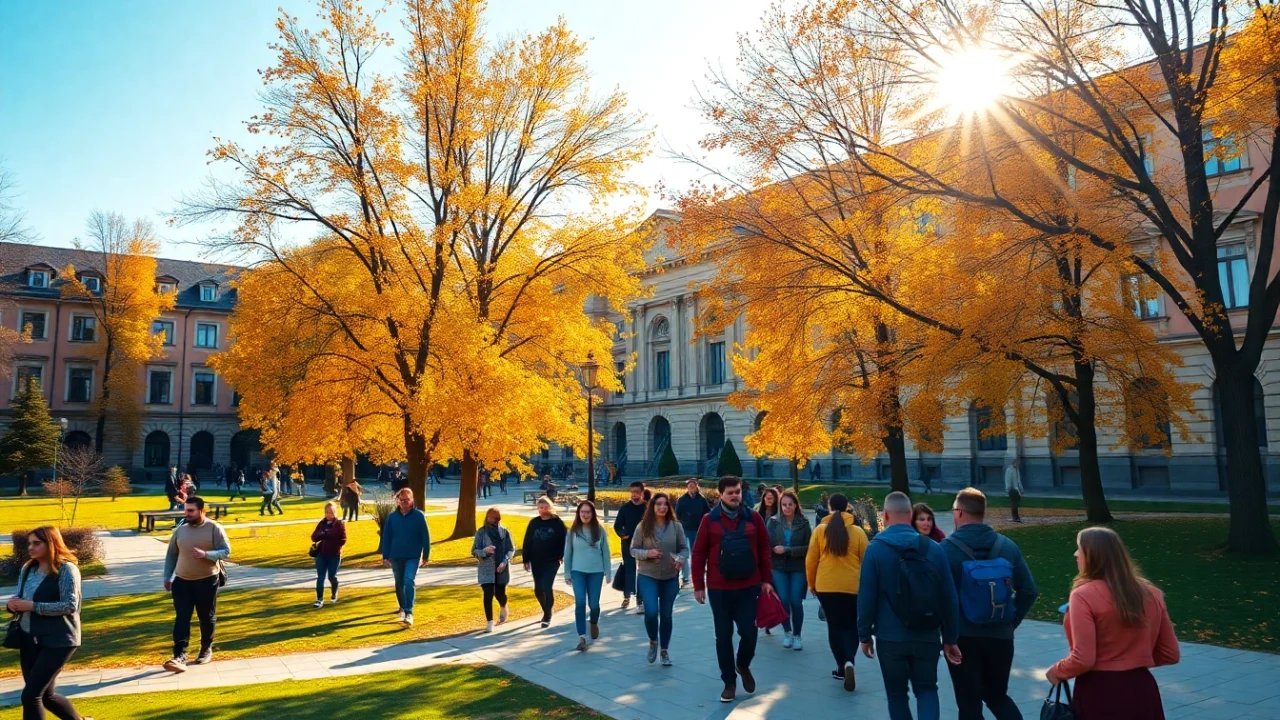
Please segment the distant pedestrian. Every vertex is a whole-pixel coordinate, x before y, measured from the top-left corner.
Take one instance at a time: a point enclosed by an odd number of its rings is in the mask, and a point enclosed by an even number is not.
[[[164,491],[169,503],[168,511],[182,510],[182,503],[178,501],[177,497],[181,490],[180,480],[178,475],[176,466],[171,466],[166,478]]]
[[[564,568],[565,582],[573,587],[575,599],[575,623],[579,639],[576,649],[581,652],[587,650],[587,608],[590,608],[590,636],[593,641],[599,637],[600,595],[603,581],[611,572],[611,557],[609,532],[599,523],[593,502],[583,500],[578,506],[566,540],[564,556]]]
[[[477,580],[482,589],[487,632],[492,632],[494,625],[492,601],[497,598],[500,608],[497,624],[505,623],[508,618],[508,599],[505,590],[510,581],[510,565],[515,549],[507,528],[501,525],[501,513],[496,507],[492,507],[486,512],[484,524],[477,532],[474,539],[472,553],[479,561],[477,572]]]
[[[508,494],[507,487],[508,477],[511,471],[503,471],[499,473],[499,488],[503,495]]]
[[[343,513],[343,521],[353,521],[358,520],[361,496],[365,489],[354,479],[342,487],[339,493],[339,500]]]
[[[846,497],[837,492],[830,499],[831,514],[822,521],[809,544],[805,562],[808,583],[814,590],[825,613],[829,644],[836,666],[831,675],[842,681],[844,689],[851,692],[856,690],[855,662],[859,644],[858,626],[859,580],[862,570],[862,561],[868,545],[866,534],[855,522]]]
[[[534,593],[543,611],[541,627],[545,628],[549,626],[554,605],[554,583],[564,557],[567,531],[562,519],[554,514],[550,501],[542,496],[537,502],[538,517],[533,518],[527,526],[522,545],[522,557],[525,571],[532,574],[534,581]]]
[[[772,554],[772,570],[773,586],[789,616],[782,623],[785,635],[782,647],[797,650],[803,650],[801,636],[804,618],[803,602],[808,584],[806,574],[805,559],[809,548],[812,531],[809,522],[802,512],[798,497],[791,489],[782,493],[779,503],[780,512],[766,522]]]
[[[637,592],[643,599],[646,631],[649,637],[648,662],[653,663],[660,652],[663,666],[673,665],[668,653],[673,627],[673,607],[680,588],[679,575],[690,553],[687,538],[675,515],[669,496],[663,492],[656,492],[652,497],[628,549],[637,562]]]
[[[408,626],[413,626],[416,594],[416,576],[419,568],[428,564],[430,553],[430,532],[425,514],[414,506],[414,497],[412,491],[403,487],[396,495],[397,509],[388,514],[381,527],[380,553],[384,564],[392,568],[400,622]]]
[[[294,482],[297,493],[300,497],[306,497],[306,493],[307,479],[305,473],[300,469],[294,471]]]
[[[397,494],[402,490],[408,488],[409,484],[409,479],[406,474],[397,468],[392,474],[390,485],[392,494]]]
[[[68,548],[56,526],[42,526],[28,533],[27,551],[29,558],[18,573],[18,593],[6,602],[6,607],[18,623],[19,659],[24,684],[20,697],[23,720],[44,719],[46,709],[61,720],[81,720],[69,699],[56,692],[56,681],[63,668],[81,644],[81,578],[74,553]]]
[[[259,485],[262,498],[262,504],[260,508],[260,516],[264,515],[268,510],[273,517],[279,510],[279,514],[284,515],[279,499],[279,487],[276,467],[273,465],[261,473]]]
[[[215,485],[218,479],[223,479],[227,486],[228,492],[230,489],[229,482],[221,462],[214,464],[211,470],[211,476]]]
[[[624,610],[629,607],[631,597],[636,591],[636,561],[630,552],[632,538],[646,511],[645,487],[643,482],[635,481],[630,484],[630,500],[618,508],[615,514],[614,531],[620,537],[623,561],[622,571],[624,575],[623,592],[624,598],[621,606]],[[643,598],[637,598],[638,605],[643,606]]]
[[[228,502],[232,501],[238,496],[243,501],[247,501],[247,496],[244,490],[244,472],[233,464],[228,471],[230,493],[228,498]]]
[[[912,508],[912,525],[918,533],[929,538],[935,542],[941,542],[946,535],[937,526],[934,512],[930,506],[924,503],[915,503]]]
[[[1159,687],[1148,669],[1179,663],[1180,651],[1162,592],[1138,573],[1120,536],[1110,528],[1092,527],[1078,532],[1076,557],[1078,570],[1063,623],[1071,653],[1051,667],[1045,676],[1053,685],[1075,678],[1074,709],[1079,720],[1163,720],[1164,716]]]
[[[225,530],[216,522],[205,517],[205,501],[198,496],[188,497],[184,505],[184,523],[173,530],[169,541],[164,568],[164,588],[171,593],[175,611],[173,634],[173,657],[163,665],[166,670],[176,673],[185,672],[188,664],[197,665],[211,663],[216,625],[216,606],[219,589],[226,580],[221,564],[230,557],[231,547]],[[200,650],[196,659],[189,661],[186,653],[190,638],[190,623],[193,609],[199,619],[201,639]]]
[[[814,506],[815,519],[818,523],[830,513],[828,505],[829,501],[829,494],[825,492],[820,494],[818,502]]]
[[[779,494],[774,488],[764,488],[760,494],[760,503],[757,511],[766,521],[777,514],[779,508],[778,506]]]
[[[486,498],[490,497],[490,470],[486,467],[482,465],[478,468],[477,481],[477,498],[483,497]]]
[[[1016,523],[1024,522],[1020,519],[1019,506],[1024,493],[1019,470],[1019,458],[1014,458],[1004,474],[1005,489],[1010,500],[1010,504],[1012,521]]]
[[[281,493],[287,495],[294,495],[292,476],[289,466],[280,466],[275,469],[281,485]]]
[[[686,535],[687,543],[691,549],[696,539],[697,530],[703,517],[710,512],[710,504],[702,494],[697,478],[690,478],[686,483],[687,492],[681,495],[676,501],[676,517]],[[690,559],[685,562],[682,572],[682,585],[686,585],[690,582],[691,568],[691,552]]]
[[[312,557],[314,558],[317,576],[316,585],[316,601],[312,606],[317,609],[323,606],[324,581],[327,574],[331,590],[330,604],[336,604],[338,597],[338,583],[337,574],[341,561],[342,549],[347,540],[344,521],[336,517],[336,504],[330,500],[324,504],[324,518],[318,523],[311,536],[312,544]]]

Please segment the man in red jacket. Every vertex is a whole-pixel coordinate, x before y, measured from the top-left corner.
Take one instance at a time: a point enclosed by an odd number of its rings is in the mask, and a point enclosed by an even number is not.
[[[743,690],[754,693],[756,684],[749,667],[755,651],[758,630],[755,625],[757,605],[761,592],[772,593],[769,539],[762,516],[742,504],[742,479],[726,475],[717,483],[721,501],[700,523],[692,552],[692,571],[696,602],[701,604],[710,601],[714,622],[718,663],[725,686],[720,701],[727,703],[735,700],[738,675],[742,678]],[[740,637],[736,660],[733,645],[734,624]]]

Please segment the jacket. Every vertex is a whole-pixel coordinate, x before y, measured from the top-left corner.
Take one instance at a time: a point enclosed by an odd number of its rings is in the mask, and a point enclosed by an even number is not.
[[[793,521],[790,544],[786,543],[782,516],[778,515],[767,520],[766,527],[768,533],[772,567],[773,571],[788,572],[805,572],[805,558],[812,533],[809,520],[798,510]],[[772,552],[775,546],[786,546],[787,550],[782,556]]]
[[[607,577],[612,574],[611,562],[610,533],[604,525],[600,526],[601,538],[592,543],[589,529],[584,528],[578,533],[569,532],[566,538],[563,567],[565,580],[572,580],[571,572],[602,573]]]
[[[501,525],[497,526],[500,539],[498,543],[493,543],[496,549],[492,555],[486,555],[484,551],[491,543],[488,537],[488,525],[483,525],[476,533],[473,543],[472,553],[479,561],[477,572],[477,584],[486,584],[493,583],[506,585],[510,583],[510,563],[515,551],[514,545],[507,528]],[[497,565],[504,565],[502,572],[497,572]]]
[[[382,526],[379,550],[384,560],[401,559],[425,562],[429,561],[431,545],[429,530],[425,514],[417,508],[413,508],[404,514],[397,508],[390,512]]]
[[[1180,659],[1180,650],[1162,593],[1159,589],[1148,585],[1149,594],[1144,605],[1144,623],[1137,627],[1126,627],[1120,623],[1109,588],[1104,581],[1094,580],[1075,588],[1070,596],[1064,627],[1071,653],[1052,667],[1063,679],[1071,679],[1090,671],[1120,671],[1176,664]]]
[[[522,559],[524,563],[540,566],[544,564],[557,563],[563,558],[567,531],[563,519],[553,515],[546,520],[538,516],[530,520],[522,543]]]
[[[1020,474],[1019,469],[1011,465],[1004,471],[1004,479],[1005,489],[1007,493],[1012,493],[1016,492],[1019,495],[1024,495],[1023,488],[1020,478]]]
[[[772,565],[768,534],[762,518],[745,504],[740,506],[737,519],[730,519],[723,516],[722,505],[718,504],[703,519],[698,531],[692,552],[692,573],[695,590],[730,590],[743,589],[759,585],[763,582],[771,582]],[[747,522],[744,532],[749,540],[756,563],[755,572],[746,578],[732,581],[726,580],[719,573],[719,555],[720,545],[727,528],[735,532],[745,517]]]
[[[1036,600],[1037,590],[1030,570],[1018,546],[1006,536],[999,556],[1008,560],[1013,567],[1014,612],[1013,623],[997,623],[982,625],[974,625],[968,622],[962,612],[959,617],[959,637],[986,637],[1013,640],[1014,630],[1023,620]],[[957,528],[950,536],[972,550],[978,559],[988,559],[988,553],[1000,535],[985,523],[971,523]],[[960,587],[964,562],[971,559],[960,547],[947,538],[940,543],[947,557],[956,586]]]
[[[939,545],[922,536],[908,524],[895,524],[887,527],[875,536],[868,546],[863,558],[858,595],[858,629],[861,642],[869,642],[873,635],[880,640],[895,642],[937,642],[940,631],[943,644],[955,644],[958,634],[958,599],[946,554]],[[916,545],[919,540],[924,541],[927,558],[936,567],[945,596],[941,629],[908,629],[892,609],[891,600],[898,585],[901,550]]]
[[[311,536],[312,543],[320,542],[319,555],[324,556],[341,556],[343,547],[347,540],[344,521],[336,518],[330,523],[327,518],[320,520]]]
[[[701,493],[697,493],[694,497],[690,497],[687,492],[682,494],[675,500],[675,508],[676,518],[687,532],[695,532],[700,525],[702,519],[711,509],[710,504]]]
[[[41,645],[57,648],[79,647],[81,643],[80,615],[82,599],[80,574],[77,565],[71,562],[64,562],[56,574],[46,575],[35,589],[31,599],[34,604],[33,611],[23,613],[29,626],[27,630]],[[19,590],[31,591],[23,586],[36,563],[30,560],[21,570],[19,580]]]
[[[842,512],[829,514],[819,525],[808,546],[805,561],[805,568],[808,585],[816,592],[858,594],[863,558],[868,546],[868,542],[865,532],[854,523],[852,513]],[[836,518],[842,518],[849,536],[848,552],[842,558],[827,552],[826,527]]]
[[[688,539],[680,523],[674,520],[669,522],[665,529],[655,527],[655,538],[643,537],[638,531],[633,535],[628,549],[636,560],[637,574],[660,580],[664,580],[677,577],[689,555]],[[651,560],[647,556],[648,551],[656,548],[662,552],[660,558]]]
[[[614,530],[619,537],[629,540],[642,520],[646,507],[643,503],[638,505],[629,501],[617,509],[614,525]],[[622,551],[627,552],[625,546]]]

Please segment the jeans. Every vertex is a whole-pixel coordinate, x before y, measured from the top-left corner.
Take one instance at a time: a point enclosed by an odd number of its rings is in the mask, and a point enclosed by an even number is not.
[[[682,581],[686,584],[690,582],[691,576],[691,566],[692,548],[695,542],[697,534],[697,529],[685,531],[687,541],[690,551],[684,562],[682,569]]]
[[[818,592],[817,596],[826,615],[829,645],[838,670],[842,670],[847,662],[854,665],[860,645],[857,623],[858,616],[857,607],[858,594],[834,592]]]
[[[175,620],[172,637],[175,657],[183,655],[189,646],[191,617],[193,609],[198,616],[201,635],[201,651],[212,648],[216,627],[216,602],[219,589],[218,575],[198,580],[186,580],[179,577],[173,579],[171,589],[172,600],[175,608]]]
[[[497,583],[483,583],[481,586],[483,593],[483,597],[485,616],[487,621],[493,621],[493,614],[492,601],[496,597],[501,608],[505,608],[507,604],[506,585]]]
[[[961,636],[958,641],[963,658],[960,665],[948,665],[959,713],[959,720],[982,720],[984,702],[996,720],[1022,720],[1022,715],[1016,704],[1008,695],[1008,684],[1014,653],[1014,641],[1010,639]]]
[[[344,522],[350,520],[354,521],[358,520],[359,510],[358,502],[356,505],[350,506],[343,506],[343,518]]]
[[[937,689],[937,668],[941,646],[938,640],[919,642],[897,642],[876,640],[876,649],[886,691],[890,720],[912,720],[907,690],[909,681],[916,699],[917,711],[921,720],[939,720],[940,707]]]
[[[554,606],[554,585],[559,569],[559,563],[553,562],[531,564],[531,570],[534,581],[534,593],[543,611],[543,622],[549,622]]]
[[[637,590],[644,607],[644,620],[647,633],[651,642],[658,642],[661,649],[665,650],[669,647],[673,626],[673,607],[680,588],[679,579],[675,577],[661,580],[640,574],[637,578]]]
[[[785,632],[799,636],[801,633],[804,617],[803,601],[805,597],[807,584],[806,574],[803,570],[788,572],[773,570],[772,574],[774,587],[784,608],[788,611],[789,616],[782,624]]]
[[[80,720],[80,716],[67,698],[56,693],[56,678],[77,648],[54,648],[36,644],[31,636],[24,634],[19,652],[19,657],[24,686],[21,694],[22,720],[43,720],[46,710],[61,720]]]
[[[396,599],[401,610],[407,613],[413,613],[416,594],[416,575],[418,571],[420,558],[416,557],[407,559],[390,559],[395,586]]]
[[[243,490],[243,483],[231,483],[229,487],[229,493],[228,502],[233,501],[238,494],[243,499],[247,498]]]
[[[600,612],[600,596],[605,573],[588,573],[572,570],[570,574],[575,598],[575,619],[576,629],[579,636],[587,636],[587,607],[590,606],[590,624],[598,624]]]
[[[338,587],[337,572],[341,562],[341,555],[318,555],[314,558],[317,575],[316,584],[316,591],[317,601],[323,600],[324,581],[327,574],[331,588],[332,597],[336,598]]]
[[[278,495],[272,494],[262,494],[262,503],[260,509],[260,515],[269,510],[271,515],[275,515],[278,510],[280,514],[284,513],[279,501]]]
[[[717,657],[722,681],[727,685],[737,681],[736,667],[749,668],[755,652],[758,631],[755,625],[758,601],[762,587],[756,586],[735,590],[724,590],[708,589],[707,594],[713,617]],[[733,633],[735,625],[740,639],[736,660],[733,648]]]
[[[1013,522],[1020,522],[1019,506],[1022,496],[1015,490],[1010,490],[1008,494],[1010,501],[1011,515]]]
[[[632,595],[636,593],[636,582],[637,578],[636,561],[635,557],[631,554],[630,549],[631,538],[627,538],[622,541],[624,582],[623,587],[624,598],[629,599]],[[643,603],[643,599],[640,597],[639,602]]]

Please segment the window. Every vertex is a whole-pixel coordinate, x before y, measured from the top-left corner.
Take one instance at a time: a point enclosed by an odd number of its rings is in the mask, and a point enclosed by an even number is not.
[[[148,404],[171,404],[172,372],[168,370],[151,370],[149,374],[148,395]]]
[[[1242,308],[1248,306],[1249,279],[1245,244],[1235,244],[1217,247],[1217,266],[1224,305],[1227,309]]]
[[[573,448],[565,446],[561,448],[562,450],[562,460],[571,460],[575,457]]]
[[[725,382],[725,346],[724,342],[713,342],[708,344],[708,383],[713,385]]]
[[[1154,158],[1152,153],[1153,145],[1153,137],[1149,134],[1144,134],[1139,137],[1144,168],[1148,176],[1151,176],[1154,170]]]
[[[1162,317],[1158,292],[1152,282],[1144,275],[1139,274],[1125,276],[1122,280],[1127,303],[1135,316],[1141,319],[1149,319]]]
[[[241,400],[242,397],[240,393],[233,391],[232,407],[239,408]]]
[[[200,285],[200,300],[203,302],[212,302],[216,301],[216,286],[209,284]]]
[[[205,370],[201,370],[194,373],[193,381],[194,387],[192,405],[214,405],[216,400],[215,391],[215,376],[213,372]]]
[[[1205,171],[1207,176],[1211,177],[1238,171],[1243,168],[1243,153],[1237,154],[1234,141],[1229,138],[1216,138],[1210,131],[1206,131],[1203,136],[1204,141]],[[1219,151],[1230,158],[1226,159],[1218,157]]]
[[[655,358],[655,389],[660,390],[664,390],[670,388],[669,351],[657,351]]]
[[[47,271],[37,270],[30,270],[28,276],[28,286],[35,288],[47,288],[49,277]]]
[[[71,340],[81,342],[93,342],[96,338],[96,318],[91,316],[74,316],[72,319]]]
[[[101,291],[101,279],[95,276],[86,276],[82,278],[82,282],[89,292],[97,293]]]
[[[29,331],[30,335],[33,340],[42,340],[47,338],[47,314],[43,312],[36,312],[24,311],[21,315],[21,319],[20,324],[22,329]]]
[[[14,395],[24,392],[28,387],[34,383],[37,387],[42,386],[43,382],[42,376],[43,370],[43,365],[18,365],[15,369]]]
[[[161,320],[155,320],[152,324],[152,331],[153,335],[163,335],[162,345],[171,346],[175,344],[175,337],[174,330],[175,326],[173,321]]]
[[[1144,450],[1157,450],[1169,447],[1171,442],[1170,410],[1167,396],[1156,381],[1145,377],[1140,377],[1131,382],[1126,389],[1125,399],[1127,414],[1126,421],[1132,447]]]
[[[81,368],[71,367],[68,372],[68,380],[66,402],[88,403],[92,397],[93,368]]]
[[[166,294],[174,292],[175,287],[174,284],[162,282],[157,284],[157,292],[161,294]]]
[[[616,397],[621,398],[625,395],[626,390],[625,383],[625,363],[621,361],[615,361],[615,372],[617,377],[622,384],[621,389],[616,393]]]
[[[1079,445],[1078,431],[1076,425],[1068,416],[1056,389],[1050,388],[1047,392],[1047,402],[1051,424],[1051,441],[1055,448],[1063,451],[1078,449]],[[1069,401],[1074,409],[1079,407],[1079,396],[1077,391],[1073,389],[1069,391]]]
[[[1005,429],[1003,407],[993,411],[991,408],[975,406],[973,410],[975,418],[975,430],[978,437],[978,451],[1007,451],[1007,436]]]
[[[216,348],[218,336],[218,325],[210,323],[196,323],[196,335],[195,346],[199,348]]]

